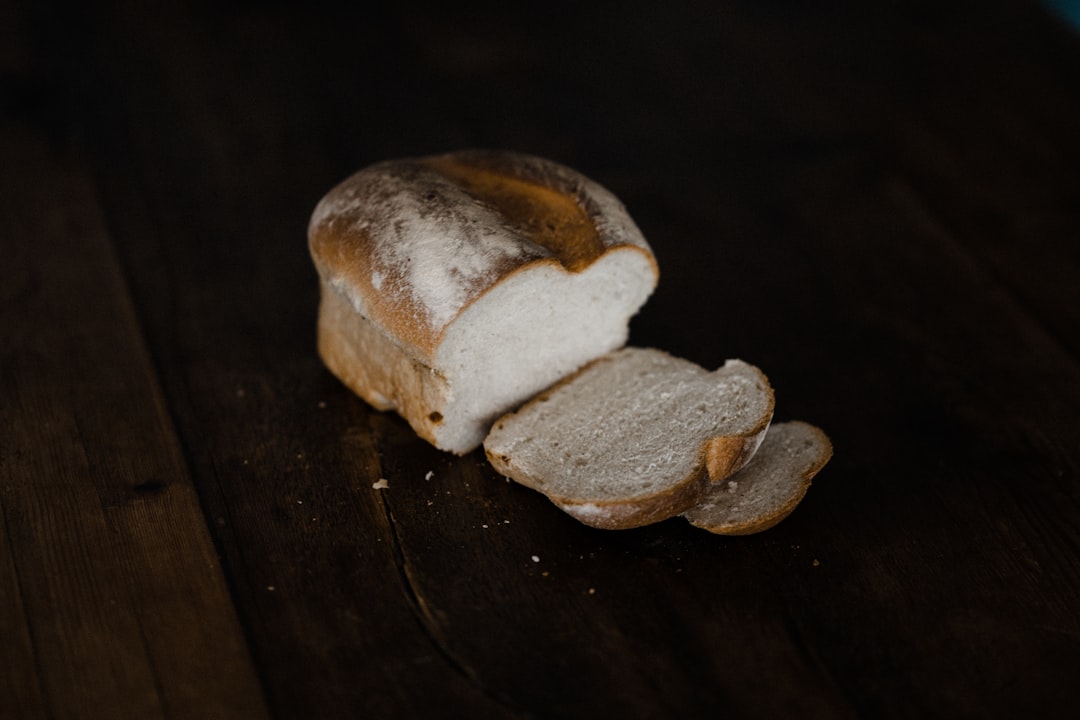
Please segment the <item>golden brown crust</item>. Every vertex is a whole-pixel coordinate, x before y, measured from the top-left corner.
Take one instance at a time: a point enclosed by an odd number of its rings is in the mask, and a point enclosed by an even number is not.
[[[566,501],[552,499],[556,505],[582,523],[601,529],[630,529],[656,523],[678,515],[693,505],[710,483],[704,472],[698,472],[679,485],[670,488],[664,493],[630,502],[596,504]]]
[[[799,426],[812,434],[815,438],[816,453],[811,461],[800,473],[797,479],[798,485],[793,493],[786,497],[784,502],[755,517],[740,521],[732,521],[729,516],[709,518],[708,514],[687,513],[688,520],[697,527],[719,535],[736,536],[749,535],[770,529],[788,517],[802,501],[811,486],[813,479],[830,460],[833,454],[833,447],[831,441],[825,432],[817,427],[801,421],[794,421],[785,424]]]
[[[500,165],[471,162],[471,156],[445,155],[422,160],[425,164],[451,179],[479,201],[496,208],[511,226],[520,230],[525,238],[551,252],[557,262],[572,272],[580,271],[597,259],[608,247],[600,236],[594,219],[589,216],[582,204],[582,199],[564,189],[543,184],[521,172],[515,173]]]
[[[720,436],[709,439],[703,446],[704,463],[711,483],[725,479],[745,466],[752,458],[767,433],[775,409],[775,397],[768,379],[761,370],[757,369],[765,384],[769,388],[767,413],[762,416],[754,428],[740,436]]]
[[[419,359],[430,363],[445,331],[461,311],[505,277],[537,263],[554,264],[577,273],[614,248],[629,247],[644,253],[656,270],[652,252],[623,207],[608,191],[571,169],[541,158],[507,152],[464,151],[431,157],[390,161],[363,169],[330,191],[316,209],[309,226],[309,248],[321,278],[346,296],[357,311],[396,339]]]
[[[807,483],[801,495],[792,498],[790,502],[777,512],[758,518],[754,521],[735,526],[728,526],[712,529],[699,526],[715,534],[729,536],[741,536],[755,534],[772,528],[788,517],[795,509],[804,497],[811,483]]]
[[[378,410],[396,410],[411,423],[418,435],[435,444],[435,429],[441,421],[441,416],[435,408],[445,408],[447,392],[446,382],[436,371],[418,361],[399,347],[379,329],[357,314],[344,296],[336,290],[322,283],[318,325],[318,351],[325,364],[344,384]]]

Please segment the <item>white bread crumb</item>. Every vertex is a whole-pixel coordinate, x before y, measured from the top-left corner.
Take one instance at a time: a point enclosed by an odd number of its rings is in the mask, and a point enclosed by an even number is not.
[[[543,494],[576,519],[593,527],[615,529],[641,526],[679,514],[697,503],[705,486],[724,478],[747,462],[763,438],[772,415],[773,393],[766,378],[757,368],[733,359],[714,373],[655,349],[630,347],[611,353],[497,421],[483,444],[494,469]]]

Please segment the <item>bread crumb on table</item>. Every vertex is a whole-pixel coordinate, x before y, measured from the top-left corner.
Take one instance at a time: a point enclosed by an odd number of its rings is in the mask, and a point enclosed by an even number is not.
[[[430,481],[434,476],[434,472],[432,471],[428,471],[425,476],[425,480]]]
[[[384,478],[380,478],[377,482],[373,483],[372,488],[375,489],[387,489],[389,486],[388,481]]]
[[[540,558],[536,555],[532,555],[531,558],[534,563],[538,563],[540,562]]]

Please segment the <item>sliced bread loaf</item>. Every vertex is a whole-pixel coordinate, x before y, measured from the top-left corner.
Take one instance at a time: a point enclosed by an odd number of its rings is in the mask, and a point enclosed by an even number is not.
[[[815,426],[802,422],[788,422],[771,425],[760,447],[748,464],[727,480],[711,485],[698,503],[683,515],[693,525],[717,534],[740,535],[755,533],[771,528],[790,514],[806,494],[812,479],[832,457],[832,445],[825,433]]]
[[[761,443],[773,414],[774,396],[766,376],[757,368],[735,359],[713,372],[655,349],[624,348],[601,358],[526,403],[521,409],[498,419],[483,445],[490,461],[503,474],[548,496],[557,506],[587,525],[611,529],[637,527],[678,515],[695,504],[711,481],[721,481],[744,466]]]
[[[570,168],[539,158],[507,152],[464,151],[438,156],[387,161],[362,170],[331,190],[316,207],[309,226],[309,248],[322,283],[317,346],[326,366],[350,388],[380,410],[396,409],[420,435],[440,448],[461,454],[479,446],[494,419],[588,362],[626,343],[628,322],[656,286],[658,270],[650,248],[621,203],[609,191]]]

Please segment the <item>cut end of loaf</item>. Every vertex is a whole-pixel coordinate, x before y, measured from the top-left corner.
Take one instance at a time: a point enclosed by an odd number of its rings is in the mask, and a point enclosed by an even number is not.
[[[630,320],[654,289],[658,276],[654,255],[620,202],[607,190],[573,170],[541,158],[505,152],[465,151],[438,156],[389,161],[366,168],[333,189],[318,205],[309,224],[309,248],[322,282],[323,301],[319,321],[319,350],[329,369],[354,391],[378,409],[396,409],[420,435],[441,449],[463,455],[481,444],[494,419],[595,358],[625,344]]]
[[[449,379],[451,395],[441,409],[445,421],[435,434],[437,446],[459,452],[480,446],[496,419],[598,357],[626,344],[630,319],[652,291],[650,260],[632,247],[611,250],[581,272],[571,273],[555,263],[537,264],[511,274],[466,309],[452,325],[437,352],[435,364]]]

